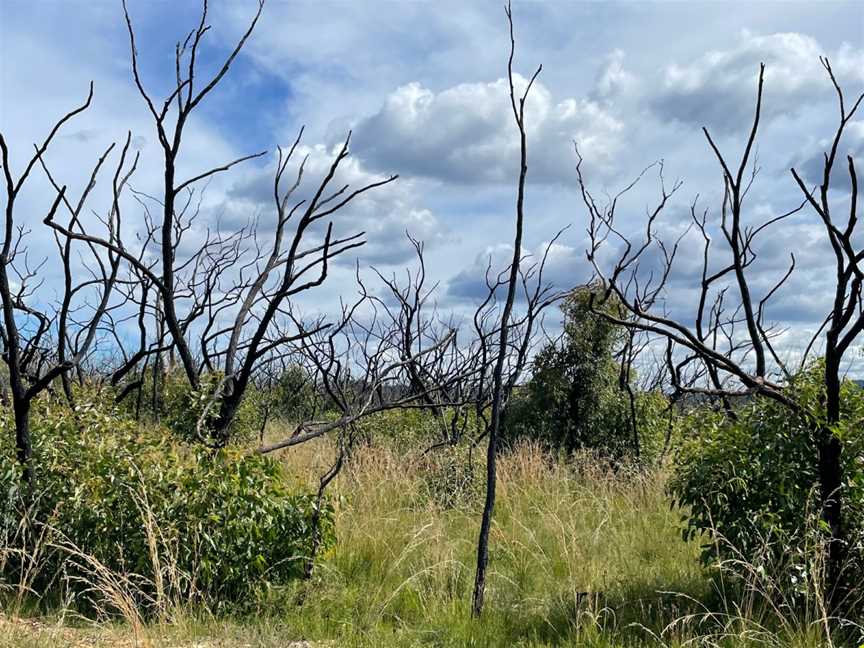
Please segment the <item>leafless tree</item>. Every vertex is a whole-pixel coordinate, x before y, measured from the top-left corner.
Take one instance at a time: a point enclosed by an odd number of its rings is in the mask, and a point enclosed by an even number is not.
[[[618,379],[618,388],[626,394],[628,411],[628,422],[630,427],[631,443],[634,458],[638,463],[641,459],[641,446],[638,413],[637,395],[633,382],[635,375],[635,369],[637,361],[644,353],[646,349],[651,343],[650,336],[633,328],[627,328],[624,333],[622,346],[616,353],[619,370]],[[650,391],[650,388],[641,391]]]
[[[513,245],[513,255],[506,284],[506,295],[500,314],[496,345],[489,357],[494,357],[491,376],[491,411],[489,425],[485,435],[487,439],[486,472],[486,492],[478,541],[477,561],[472,601],[472,612],[475,617],[481,614],[484,602],[488,556],[489,535],[495,503],[496,493],[498,441],[503,416],[506,405],[505,396],[506,383],[504,372],[511,341],[513,308],[519,284],[524,222],[524,201],[527,172],[527,142],[524,115],[525,102],[535,81],[542,69],[538,67],[522,93],[518,96],[514,83],[513,63],[515,52],[515,42],[512,9],[509,3],[505,9],[510,31],[510,53],[508,61],[509,91],[513,116],[520,135],[520,167],[517,188],[515,233]],[[521,367],[517,365],[511,375],[513,384],[518,378]],[[526,345],[530,339],[530,331],[525,331],[523,339]]]
[[[462,366],[454,362],[447,363],[454,370],[450,374],[439,374],[435,380],[427,379],[434,374],[424,369],[455,352],[456,330],[442,327],[437,329],[437,337],[425,336],[427,346],[410,354],[404,354],[404,322],[378,299],[371,297],[358,272],[359,297],[352,303],[343,305],[340,317],[334,322],[325,322],[323,317],[307,324],[294,315],[294,327],[301,332],[292,342],[299,353],[308,359],[330,404],[340,415],[333,421],[307,421],[299,423],[288,438],[259,448],[259,452],[266,453],[300,444],[333,431],[347,428],[372,415],[392,409],[427,409],[432,401],[442,408],[460,404],[442,401],[440,396],[452,383],[461,378]],[[412,382],[412,375],[427,374],[422,389]]]
[[[855,248],[857,217],[857,176],[852,156],[846,159],[852,188],[844,224],[838,225],[829,191],[841,136],[862,101],[861,96],[849,109],[827,61],[822,61],[840,100],[840,121],[825,157],[822,183],[812,190],[794,169],[793,176],[805,199],[788,211],[758,224],[747,223],[746,197],[758,174],[753,155],[760,119],[765,66],[760,65],[755,113],[741,159],[733,166],[720,151],[707,129],[702,129],[723,173],[723,195],[718,224],[725,255],[718,263],[707,210],[698,212],[695,201],[691,207],[692,224],[702,237],[702,269],[699,295],[691,321],[667,313],[663,300],[681,238],[669,246],[658,236],[658,218],[681,185],[677,182],[669,189],[664,182],[662,163],[659,168],[660,198],[648,214],[643,240],[635,241],[619,229],[617,215],[618,201],[641,177],[603,205],[597,203],[586,184],[580,156],[577,171],[583,201],[589,216],[590,247],[587,256],[606,288],[605,296],[614,295],[633,317],[619,319],[599,309],[595,311],[620,325],[667,339],[667,371],[676,395],[686,394],[718,399],[728,416],[735,416],[731,400],[741,396],[759,395],[779,403],[806,421],[815,434],[819,455],[818,466],[823,517],[831,532],[828,555],[828,576],[835,601],[842,592],[838,586],[844,558],[845,542],[842,512],[842,443],[833,430],[840,417],[840,378],[844,355],[864,327],[861,263],[864,251]],[[818,213],[835,254],[836,279],[833,306],[802,357],[802,367],[822,334],[825,340],[825,416],[804,406],[788,388],[793,372],[774,346],[779,330],[767,321],[767,307],[795,270],[795,255],[791,253],[788,267],[762,295],[755,295],[753,276],[757,238],[804,208],[808,204]],[[603,263],[600,252],[619,245],[619,253],[611,264]],[[650,254],[657,252],[658,263],[649,261]]]
[[[66,187],[56,183],[43,157],[62,126],[89,107],[93,94],[92,83],[86,101],[55,122],[48,135],[35,149],[21,173],[16,176],[11,168],[7,141],[0,133],[0,150],[5,183],[3,250],[0,254],[0,298],[2,302],[3,322],[0,331],[3,359],[8,369],[11,398],[14,413],[17,457],[23,468],[23,481],[32,486],[32,442],[29,425],[32,403],[39,394],[51,388],[55,380],[62,379],[69,399],[71,395],[68,373],[79,367],[96,340],[103,317],[114,307],[111,302],[118,275],[119,259],[112,253],[106,258],[94,246],[83,246],[92,253],[90,261],[91,278],[76,278],[71,240],[58,238],[56,242],[64,277],[59,305],[53,308],[35,296],[42,283],[38,275],[45,262],[33,266],[24,240],[30,232],[16,206],[25,185],[38,162],[57,192],[45,216],[45,223],[52,222],[61,206],[70,214],[64,230],[83,232],[82,212],[103,166],[114,148],[114,144],[108,147],[96,163],[79,198],[73,202],[67,195]],[[120,195],[137,165],[137,153],[131,163],[127,163],[131,139],[131,133],[126,139],[118,160],[112,183],[112,203],[104,223],[108,232],[107,240],[116,241],[121,225]],[[88,298],[95,295],[95,304],[88,303]]]
[[[223,79],[250,36],[264,8],[262,0],[243,35],[215,74],[203,83],[198,78],[199,49],[207,30],[208,5],[205,0],[199,24],[175,50],[176,84],[162,103],[155,102],[141,81],[135,33],[124,1],[135,84],[154,122],[163,157],[164,181],[159,197],[144,197],[148,203],[158,205],[162,222],[146,217],[147,229],[142,239],[153,247],[158,261],[128,251],[122,243],[75,232],[49,219],[49,224],[64,236],[105,248],[124,260],[142,281],[137,297],[141,304],[139,318],[149,311],[165,326],[165,339],[146,342],[143,335],[139,347],[112,376],[115,384],[151,355],[159,362],[166,351],[172,359],[175,353],[192,390],[202,389],[201,375],[206,372],[220,372],[217,414],[207,430],[211,443],[222,446],[229,441],[231,423],[259,364],[278,346],[290,343],[305,332],[285,332],[292,298],[323,284],[333,258],[364,244],[363,231],[340,238],[333,234],[332,217],[360,195],[396,180],[395,175],[354,188],[346,184],[333,187],[341,163],[348,157],[349,133],[324,176],[303,200],[294,196],[302,182],[307,156],[294,167],[303,130],[287,151],[279,148],[273,190],[276,229],[271,242],[259,244],[253,226],[226,233],[208,230],[202,243],[182,259],[179,245],[199,215],[201,200],[197,185],[244,162],[261,157],[265,151],[241,157],[181,180],[176,177],[177,161],[183,149],[183,135],[194,110]],[[313,240],[318,221],[328,223],[321,240]],[[285,176],[295,173],[290,187],[284,187]]]
[[[838,83],[827,59],[820,59],[837,94],[840,120],[824,158],[822,177],[818,189],[809,189],[797,171],[791,170],[794,180],[823,224],[834,255],[836,278],[831,308],[824,321],[824,355],[825,419],[818,431],[820,493],[823,505],[823,517],[830,527],[832,540],[829,546],[829,570],[832,584],[838,581],[845,557],[845,535],[842,505],[843,472],[842,467],[842,443],[834,430],[841,417],[841,379],[844,360],[853,343],[864,330],[864,250],[858,229],[858,179],[854,159],[851,154],[846,156],[846,171],[849,177],[851,191],[844,214],[837,215],[837,210],[832,211],[832,201],[829,196],[834,168],[841,140],[847,126],[864,99],[864,94],[859,95],[851,107],[847,107],[843,91]]]
[[[404,284],[394,274],[388,277],[373,268],[384,289],[383,294],[371,296],[376,312],[384,322],[394,348],[406,363],[405,368],[408,391],[416,396],[418,403],[430,412],[435,420],[439,435],[427,451],[458,444],[468,430],[471,412],[476,401],[478,381],[480,375],[480,358],[475,352],[476,344],[460,345],[460,324],[452,314],[445,318],[440,314],[434,301],[438,284],[428,286],[423,243],[409,234],[408,238],[415,251],[417,259],[417,270],[406,269]],[[451,334],[454,342],[439,348],[434,354],[426,351]]]
[[[409,343],[410,351],[405,352],[405,340],[416,330],[410,323],[424,320],[420,308],[414,310],[410,320],[403,318],[401,308],[369,294],[358,273],[359,296],[353,303],[343,305],[340,318],[325,324],[323,317],[306,324],[292,313],[294,328],[300,332],[291,341],[297,355],[305,359],[331,408],[337,412],[336,420],[306,421],[299,423],[288,438],[259,448],[258,453],[267,453],[305,443],[331,433],[336,437],[336,452],[332,463],[320,478],[312,522],[312,547],[304,568],[305,577],[310,577],[321,540],[320,517],[326,489],[339,473],[358,439],[359,425],[366,418],[387,410],[435,407],[441,417],[444,410],[462,404],[445,402],[442,398],[452,384],[463,378],[456,373],[463,368],[457,362],[441,360],[458,354],[455,330],[442,327],[421,327],[426,347],[419,349]],[[430,372],[429,368],[436,365],[447,366],[452,373]],[[416,245],[421,268],[423,267],[422,246]],[[404,294],[398,284],[384,282],[392,289]],[[417,383],[416,377],[423,375],[422,385]]]

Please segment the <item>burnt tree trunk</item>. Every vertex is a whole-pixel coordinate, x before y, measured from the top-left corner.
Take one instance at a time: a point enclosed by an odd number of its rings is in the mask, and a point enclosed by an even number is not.
[[[504,367],[511,328],[511,318],[519,276],[523,234],[525,187],[528,167],[527,162],[527,140],[524,118],[525,101],[535,80],[542,70],[542,66],[538,67],[518,101],[514,88],[513,61],[515,50],[515,43],[511,8],[509,3],[505,9],[510,29],[510,56],[508,62],[508,77],[510,85],[510,96],[513,115],[520,134],[520,169],[517,187],[515,235],[513,245],[514,252],[509,271],[506,297],[501,314],[499,338],[497,342],[497,354],[492,377],[492,391],[491,420],[488,429],[488,441],[486,463],[486,492],[478,541],[476,570],[472,601],[472,614],[475,618],[480,616],[484,605],[487,567],[489,558],[488,551],[489,536],[496,499],[498,441],[506,404],[504,398]]]
[[[13,405],[15,424],[16,452],[17,459],[22,468],[22,480],[28,491],[32,491],[33,481],[32,458],[32,440],[29,426],[31,402],[23,393],[20,397],[16,395],[13,401]]]
[[[840,602],[843,597],[842,571],[846,555],[845,535],[843,521],[842,494],[843,478],[842,453],[842,443],[833,430],[840,420],[840,391],[841,385],[839,360],[833,348],[832,331],[828,333],[828,346],[825,363],[825,423],[817,430],[818,466],[821,510],[822,518],[827,525],[830,533],[826,562],[827,591],[832,605]]]

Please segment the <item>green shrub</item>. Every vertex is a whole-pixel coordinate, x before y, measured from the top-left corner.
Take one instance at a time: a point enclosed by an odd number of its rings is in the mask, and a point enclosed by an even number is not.
[[[817,447],[809,426],[780,404],[763,398],[756,398],[737,411],[739,417],[734,421],[706,409],[688,419],[698,426],[677,454],[674,471],[669,487],[676,501],[686,512],[685,539],[703,535],[709,540],[703,547],[703,559],[709,563],[719,558],[759,560],[765,569],[773,566],[784,573],[773,574],[787,580],[787,584],[801,584],[813,567],[813,533],[820,534]],[[843,418],[837,433],[844,442],[843,458],[845,474],[843,498],[845,524],[850,542],[848,576],[864,572],[864,391],[848,382],[843,385]],[[819,407],[819,367],[797,378],[792,390],[802,402]]]
[[[357,425],[359,436],[370,441],[375,444],[382,444],[394,449],[406,451],[413,450],[423,450],[442,441],[439,423],[431,412],[417,408],[409,409],[395,409],[379,412],[362,419]]]
[[[626,340],[626,329],[594,313],[592,309],[601,307],[618,318],[626,317],[623,311],[611,296],[603,306],[591,303],[600,299],[599,286],[589,285],[573,291],[562,303],[563,335],[540,350],[533,361],[531,381],[515,391],[508,406],[502,438],[509,446],[524,441],[540,443],[549,450],[571,454],[580,450],[587,450],[617,462],[636,451],[629,395],[620,382],[620,366],[615,354]],[[636,392],[634,398],[640,460],[648,463],[661,453],[666,425],[663,415],[667,402],[662,393]]]
[[[513,401],[504,436],[511,443],[526,437],[540,442],[549,448],[570,453],[582,449],[598,450],[615,458],[620,457],[633,447],[625,396],[618,383],[618,367],[613,354],[615,347],[622,338],[623,330],[591,312],[590,302],[597,294],[594,287],[587,286],[575,291],[561,303],[563,334],[560,339],[546,345],[534,359],[531,380]]]
[[[170,564],[174,594],[182,601],[198,595],[215,607],[246,600],[261,586],[284,583],[303,574],[303,557],[309,554],[314,496],[294,493],[277,461],[231,448],[214,451],[179,443],[169,431],[155,426],[140,427],[115,412],[82,401],[74,413],[65,407],[41,401],[33,414],[35,486],[28,516],[31,528],[53,528],[63,540],[53,543],[76,551],[55,550],[44,554],[32,588],[40,594],[58,594],[61,588],[56,575],[66,572],[71,589],[83,591],[90,579],[81,563],[81,555],[98,561],[113,573],[137,575],[142,603],[154,600],[163,572]],[[34,551],[21,532],[25,497],[20,487],[9,414],[0,410],[0,489],[5,497],[0,519],[0,540],[5,539],[6,558],[0,576],[8,582],[16,582],[28,560],[23,554]],[[322,517],[325,547],[333,540],[332,512],[329,506]],[[154,561],[154,542],[163,554],[161,561]]]
[[[162,389],[162,422],[183,440],[191,442],[199,442],[197,425],[208,407],[202,426],[202,431],[206,433],[210,425],[216,418],[219,411],[219,403],[212,400],[216,390],[221,388],[223,376],[219,371],[201,375],[201,383],[199,389],[192,389],[183,373],[175,372],[165,377]],[[261,394],[251,382],[247,388],[242,402],[231,424],[229,433],[232,440],[242,443],[247,443],[256,437],[260,429],[262,414],[260,403]]]
[[[275,415],[289,422],[297,423],[311,419],[322,409],[324,398],[315,388],[308,372],[298,365],[290,365],[283,371],[268,395],[272,402]]]

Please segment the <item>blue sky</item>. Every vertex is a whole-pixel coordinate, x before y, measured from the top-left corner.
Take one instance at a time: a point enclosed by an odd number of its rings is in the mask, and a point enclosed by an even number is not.
[[[479,271],[490,254],[503,259],[511,239],[518,142],[506,98],[507,26],[501,2],[269,1],[254,35],[225,82],[196,115],[182,164],[190,173],[248,153],[290,143],[303,124],[312,170],[323,168],[329,151],[353,128],[353,156],[345,178],[359,182],[398,172],[401,180],[364,200],[337,222],[337,230],[367,229],[369,242],[359,260],[393,272],[411,258],[404,230],[427,241],[428,269],[441,284],[440,299],[445,308],[463,308],[477,294]],[[572,225],[552,254],[551,275],[563,288],[591,275],[584,256],[586,216],[576,193],[572,140],[580,142],[589,181],[598,192],[622,186],[646,165],[662,157],[668,177],[685,183],[662,226],[671,238],[684,227],[689,203],[699,193],[706,207],[717,207],[721,176],[699,129],[706,125],[730,156],[740,151],[752,111],[758,62],[766,62],[765,118],[759,144],[761,171],[751,199],[751,217],[757,220],[788,209],[799,200],[788,166],[812,167],[836,119],[836,105],[817,56],[828,55],[850,95],[864,89],[864,5],[859,2],[514,2],[517,42],[516,71],[528,77],[540,63],[545,67],[527,108],[529,140],[528,250],[538,250],[561,226]],[[49,159],[57,174],[72,186],[81,182],[101,149],[131,129],[143,161],[134,185],[144,191],[158,187],[158,151],[153,130],[131,80],[127,37],[119,0],[0,0],[0,128],[13,145],[13,165],[58,115],[80,102],[91,79],[95,82],[95,105],[69,128]],[[827,286],[822,241],[814,214],[803,213],[762,244],[758,283],[769,286],[794,248],[802,262],[770,315],[791,329],[785,343],[794,348],[824,310]],[[136,28],[145,83],[159,96],[170,86],[174,43],[196,24],[199,4],[191,1],[128,0]],[[259,215],[265,237],[272,157],[233,170],[207,187],[206,215],[231,223]],[[203,64],[212,68],[231,47],[254,10],[255,0],[213,1]],[[689,238],[668,307],[684,313],[696,286],[693,242]],[[649,178],[633,192],[622,208],[625,226],[637,232],[657,188]],[[309,301],[308,308],[325,310],[351,289],[351,269],[345,266]],[[864,121],[853,123],[843,148],[860,158],[864,149]],[[36,184],[23,203],[36,214],[45,207],[45,187]],[[34,224],[33,248],[49,240]]]

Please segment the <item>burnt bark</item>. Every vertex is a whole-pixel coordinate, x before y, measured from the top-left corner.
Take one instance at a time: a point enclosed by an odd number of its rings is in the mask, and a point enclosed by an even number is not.
[[[500,328],[497,345],[497,355],[492,375],[492,399],[486,457],[486,490],[477,547],[477,559],[472,601],[472,615],[479,618],[484,606],[487,568],[489,559],[488,544],[496,498],[498,440],[505,407],[504,396],[505,387],[503,373],[511,331],[511,318],[519,277],[523,235],[525,186],[527,174],[527,141],[524,118],[524,108],[526,99],[534,82],[541,71],[542,65],[534,73],[521,97],[517,97],[514,85],[513,62],[515,51],[515,42],[511,7],[508,3],[506,13],[510,28],[510,54],[508,62],[508,74],[512,112],[520,135],[520,168],[517,186],[514,250],[507,283],[507,292],[500,319]]]

